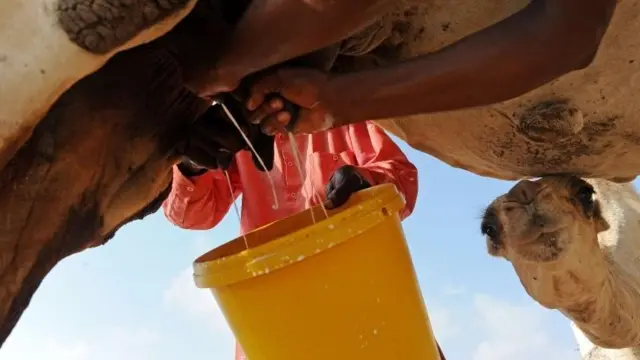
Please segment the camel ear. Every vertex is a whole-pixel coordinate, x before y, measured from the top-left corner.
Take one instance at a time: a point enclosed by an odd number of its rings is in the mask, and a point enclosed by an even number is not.
[[[606,220],[602,215],[601,207],[599,202],[596,202],[595,206],[594,207],[593,219],[595,224],[597,234],[598,233],[603,232],[609,229],[611,227],[610,226]]]

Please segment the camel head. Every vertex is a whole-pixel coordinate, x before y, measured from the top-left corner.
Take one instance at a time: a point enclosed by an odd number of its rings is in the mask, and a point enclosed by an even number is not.
[[[485,210],[481,225],[481,232],[486,238],[488,251],[491,255],[504,258],[511,262],[527,292],[544,306],[558,308],[584,294],[584,286],[596,288],[604,282],[604,274],[598,274],[596,269],[602,269],[604,259],[598,241],[598,235],[610,227],[603,215],[597,191],[589,182],[573,176],[549,176],[534,181],[524,180],[517,183],[510,191],[494,200]]]

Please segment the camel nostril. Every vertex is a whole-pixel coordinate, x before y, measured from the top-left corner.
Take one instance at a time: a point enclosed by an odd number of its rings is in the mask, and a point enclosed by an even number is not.
[[[525,180],[521,181],[512,188],[508,193],[509,198],[517,202],[522,204],[526,204],[531,203],[534,199],[537,193],[540,186],[538,183],[531,181]]]

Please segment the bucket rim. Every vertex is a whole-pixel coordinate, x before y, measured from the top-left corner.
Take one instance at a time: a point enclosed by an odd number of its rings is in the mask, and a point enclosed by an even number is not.
[[[217,288],[267,274],[302,261],[306,258],[319,254],[360,234],[399,212],[405,205],[404,197],[393,184],[382,184],[354,193],[346,204],[337,209],[328,211],[329,217],[325,218],[321,205],[305,210],[264,226],[246,234],[249,248],[245,247],[243,237],[239,236],[207,252],[196,259],[193,264],[195,285],[200,288]],[[279,226],[287,221],[291,221],[305,219],[307,224],[300,224],[295,230],[284,235],[270,236],[261,236],[270,232],[278,234]],[[312,210],[318,220],[314,225],[310,219]]]

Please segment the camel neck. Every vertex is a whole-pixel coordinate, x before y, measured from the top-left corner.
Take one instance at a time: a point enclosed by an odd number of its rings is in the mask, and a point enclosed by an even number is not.
[[[575,261],[572,265],[573,269],[565,274],[581,274],[590,278],[580,284],[585,286],[580,292],[581,298],[561,310],[569,316],[591,341],[603,347],[620,348],[640,347],[640,199],[631,184],[615,184],[607,182],[596,183],[596,193],[600,193],[604,216],[610,228],[599,234],[597,240],[598,246],[585,250],[590,253],[579,254],[584,261]]]
[[[606,277],[599,288],[586,289],[578,301],[561,310],[582,330],[589,340],[601,346],[616,348],[626,348],[640,346],[640,322],[636,319],[640,319],[640,295],[637,282],[623,269],[608,259],[604,259],[608,267],[602,270]]]

